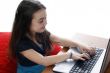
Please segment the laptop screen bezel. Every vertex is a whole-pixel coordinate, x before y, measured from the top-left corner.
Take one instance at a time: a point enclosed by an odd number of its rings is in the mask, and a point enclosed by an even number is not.
[[[108,42],[108,43],[105,54],[102,64],[100,71],[100,73],[104,73],[106,66],[105,68],[107,60],[110,50],[110,38]]]

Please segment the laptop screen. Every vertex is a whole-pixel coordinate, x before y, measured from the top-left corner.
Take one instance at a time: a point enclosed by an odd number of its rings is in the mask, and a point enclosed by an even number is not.
[[[106,50],[107,48],[104,58],[101,69],[100,68],[100,73],[104,73],[105,69],[106,69],[108,64],[109,64],[110,58],[109,59],[110,51],[110,40],[109,38],[108,44]]]

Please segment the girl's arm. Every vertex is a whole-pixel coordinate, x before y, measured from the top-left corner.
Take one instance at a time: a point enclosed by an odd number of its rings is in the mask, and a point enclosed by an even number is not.
[[[86,53],[84,52],[91,54],[89,55],[94,55],[95,53],[95,48],[92,48],[86,45],[74,40],[70,40],[58,37],[52,34],[51,33],[50,38],[52,41],[53,42],[58,44],[62,46],[69,47],[78,47],[82,53]]]
[[[83,60],[83,61],[87,59],[90,59],[88,58],[90,57],[85,54],[79,54],[75,53],[77,54],[74,53],[74,54],[66,52],[67,53],[63,53],[59,55],[45,56],[44,56],[32,49],[31,49],[24,51],[20,52],[21,54],[33,62],[37,64],[40,64],[46,66],[52,65],[66,60],[70,58],[74,59],[75,60]]]
[[[21,54],[30,60],[38,64],[45,65],[43,66],[48,66],[54,64],[64,61],[70,57],[70,53],[63,53],[59,55],[45,56],[44,56],[32,49],[31,49],[21,52]]]

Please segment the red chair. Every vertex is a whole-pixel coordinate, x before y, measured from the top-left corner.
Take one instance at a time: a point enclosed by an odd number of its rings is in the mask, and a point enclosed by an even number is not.
[[[10,32],[0,32],[0,73],[16,73],[16,70],[17,64],[15,59],[11,60],[8,55],[9,47],[9,41],[11,34]],[[55,55],[56,54],[61,50],[61,47],[59,45],[55,44],[53,44],[53,48],[54,48],[51,53],[51,55]]]
[[[15,60],[11,60],[8,55],[9,46],[9,42],[10,36],[11,35],[10,32],[0,32],[0,73],[16,73],[16,61]]]

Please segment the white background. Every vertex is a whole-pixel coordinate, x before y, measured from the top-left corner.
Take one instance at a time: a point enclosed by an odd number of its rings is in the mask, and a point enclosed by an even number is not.
[[[40,0],[47,8],[47,19],[48,21],[47,28],[50,32],[59,36],[66,37],[70,37],[75,33],[77,32],[84,33],[88,34],[102,37],[106,38],[110,37],[110,0]],[[21,0],[1,0],[0,3],[0,32],[6,32],[11,31],[13,22],[16,9]]]

